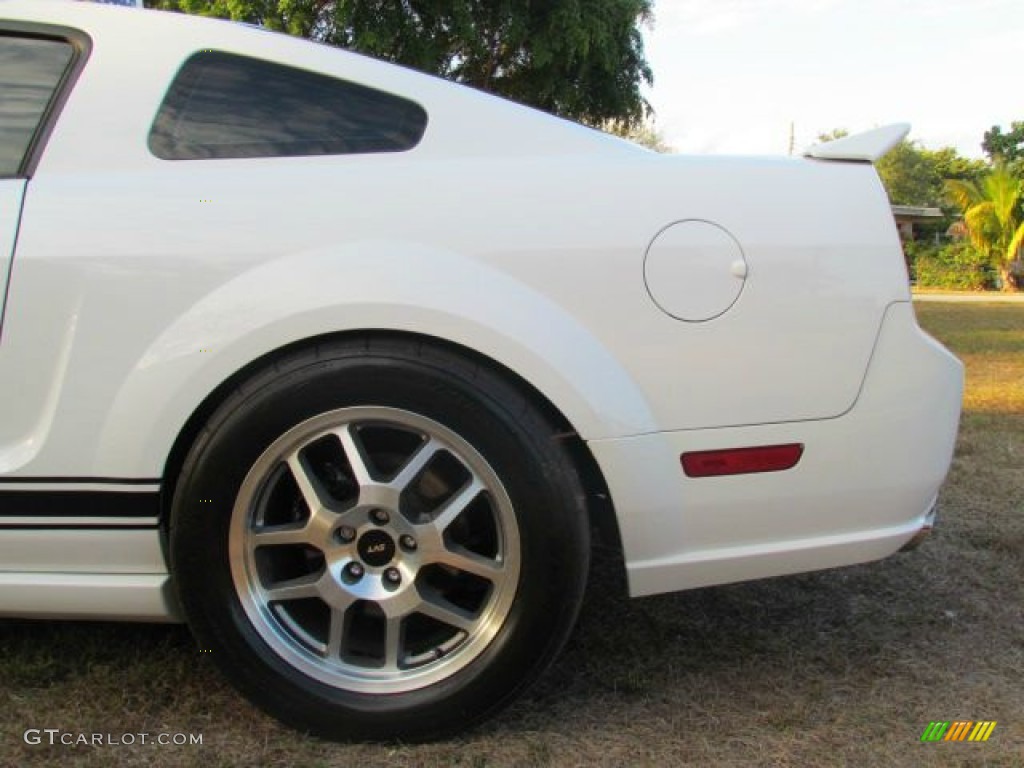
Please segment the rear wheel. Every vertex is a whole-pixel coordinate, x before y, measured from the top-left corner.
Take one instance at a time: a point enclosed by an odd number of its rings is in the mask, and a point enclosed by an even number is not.
[[[446,350],[400,341],[348,342],[296,353],[243,386],[213,416],[186,461],[174,500],[170,534],[172,569],[186,615],[199,640],[235,684],[261,707],[294,726],[330,738],[419,740],[445,736],[473,725],[501,707],[551,663],[570,631],[581,599],[588,559],[587,527],[578,479],[548,420],[515,388],[492,371]]]

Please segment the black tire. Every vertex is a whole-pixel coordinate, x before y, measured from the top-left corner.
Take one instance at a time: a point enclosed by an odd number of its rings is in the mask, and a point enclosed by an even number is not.
[[[485,720],[506,705],[553,662],[573,627],[584,589],[589,559],[589,530],[580,481],[554,427],[520,390],[488,367],[441,347],[398,338],[349,339],[291,353],[247,381],[216,410],[188,453],[175,491],[169,533],[171,569],[182,607],[196,639],[236,687],[261,708],[295,728],[329,739],[425,741],[449,736]],[[401,468],[427,462],[401,492],[376,485],[405,479]]]

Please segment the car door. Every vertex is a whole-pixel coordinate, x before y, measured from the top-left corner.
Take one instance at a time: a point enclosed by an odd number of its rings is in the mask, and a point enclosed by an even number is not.
[[[11,258],[13,253],[25,184],[24,180],[18,179],[1,179],[0,184],[0,318],[2,318],[3,308],[5,303]]]
[[[0,24],[0,330],[10,284],[11,272],[23,202],[35,161],[43,145],[47,129],[56,109],[59,93],[75,54],[75,45],[67,39],[31,29],[5,28]]]

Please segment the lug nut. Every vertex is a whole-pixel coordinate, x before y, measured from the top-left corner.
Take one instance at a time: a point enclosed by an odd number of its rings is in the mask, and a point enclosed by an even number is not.
[[[364,568],[359,562],[350,562],[345,568],[345,572],[348,577],[354,580],[358,580],[362,578],[365,572]]]
[[[336,531],[336,536],[339,541],[343,543],[350,543],[356,538],[356,530],[350,526],[340,526]]]
[[[417,543],[414,537],[408,534],[403,534],[399,540],[400,546],[407,551],[415,551],[417,547]]]
[[[379,525],[385,525],[389,523],[390,517],[387,511],[382,509],[374,509],[370,515],[373,522]]]
[[[385,581],[392,585],[398,585],[401,581],[401,572],[396,568],[392,567],[386,569],[383,574]]]

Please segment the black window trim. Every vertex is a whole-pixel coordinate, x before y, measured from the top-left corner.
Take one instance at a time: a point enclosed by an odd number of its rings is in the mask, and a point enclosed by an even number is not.
[[[351,80],[339,75],[273,58],[267,58],[254,53],[207,47],[197,49],[186,55],[172,77],[151,121],[146,143],[151,156],[162,162],[177,163],[227,161],[250,161],[311,158],[334,158],[383,154],[400,154],[414,150],[421,144],[430,124],[430,113],[417,99],[356,80]],[[154,133],[168,99],[183,72],[191,61],[204,53],[216,53],[240,59],[248,59],[264,64],[310,74],[367,90],[376,91],[391,98],[411,104],[423,112],[423,123],[417,139],[410,145],[401,149],[365,152],[349,152],[302,155],[256,155],[182,158],[178,157],[167,157],[154,149],[153,144]]]
[[[70,44],[72,51],[71,59],[43,113],[15,176],[0,174],[0,179],[31,179],[36,171],[43,152],[55,125],[92,51],[92,40],[84,31],[74,28],[40,23],[0,20],[0,37],[12,37],[56,41]]]

